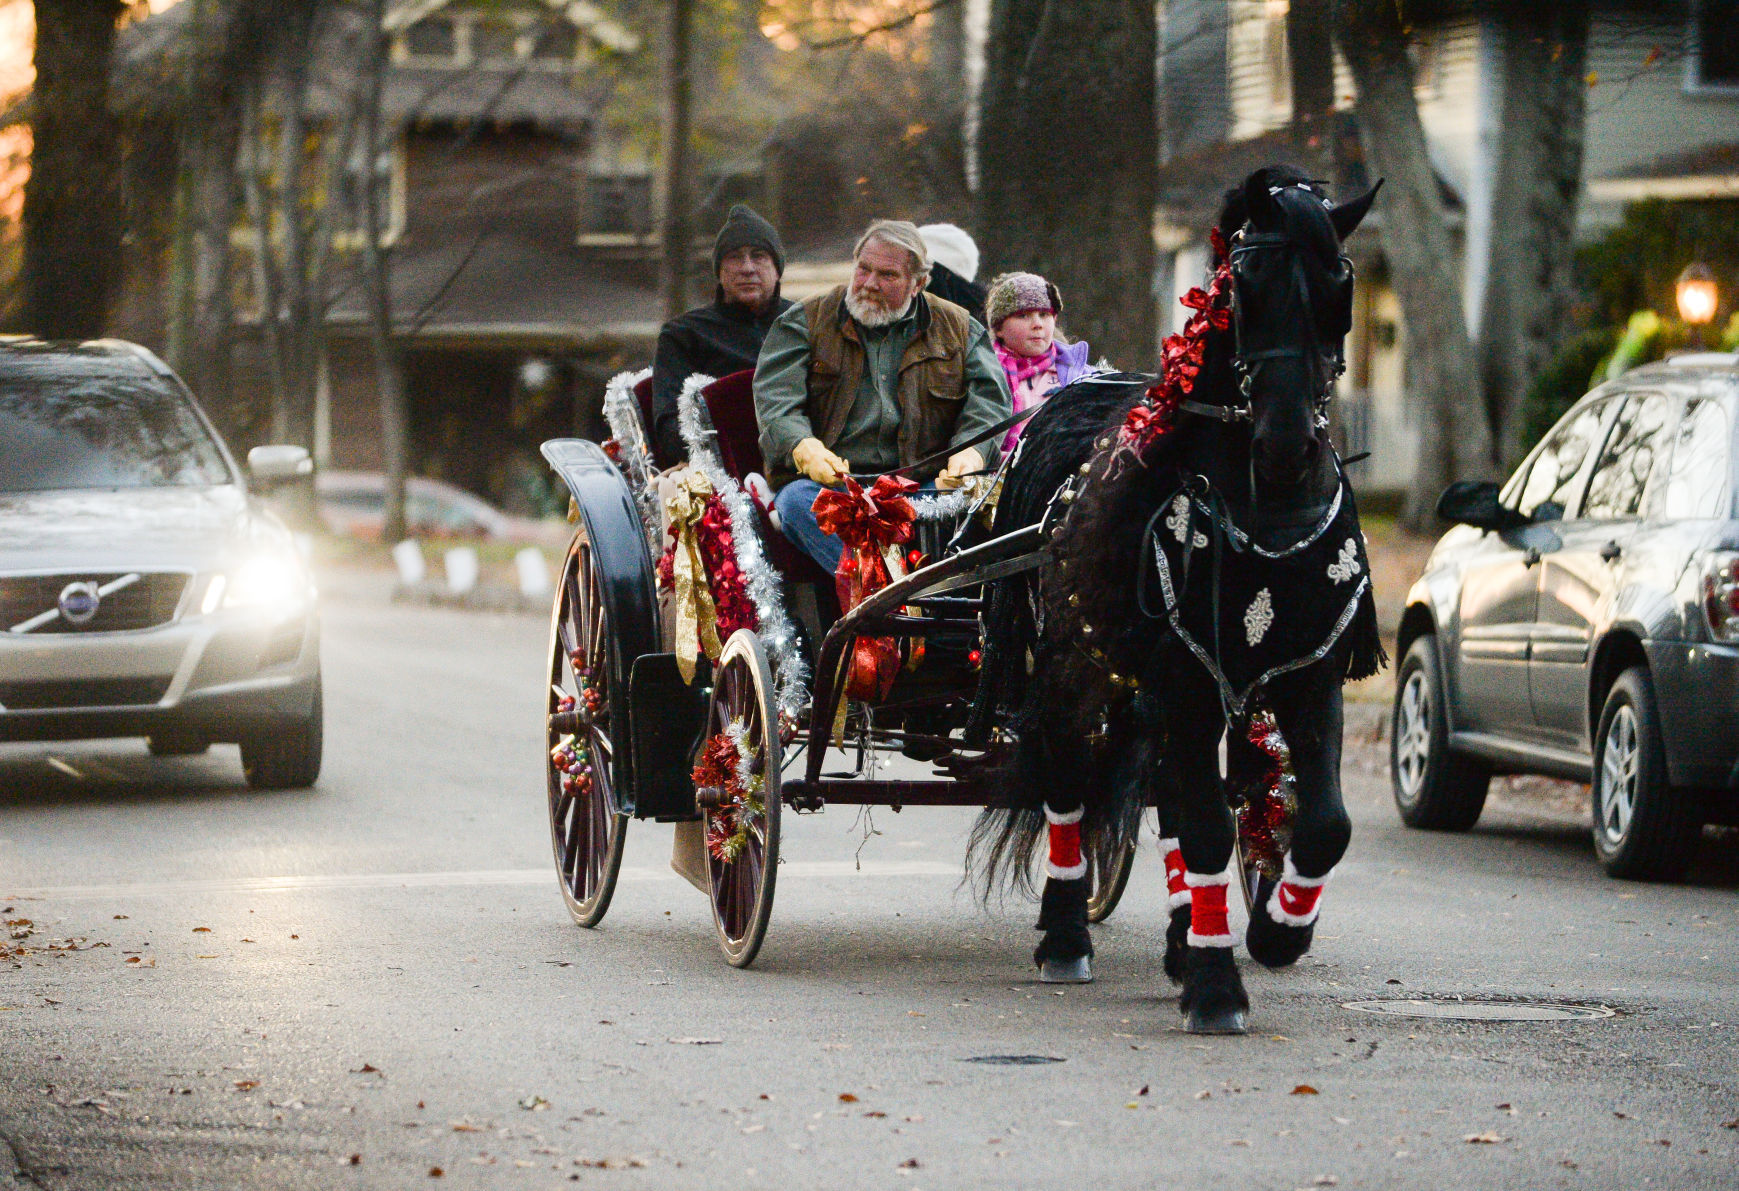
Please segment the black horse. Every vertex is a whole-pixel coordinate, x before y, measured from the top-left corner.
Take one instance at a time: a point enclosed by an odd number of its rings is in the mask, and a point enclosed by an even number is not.
[[[987,884],[1031,882],[1036,848],[1050,840],[1035,957],[1047,979],[1090,979],[1084,857],[1133,844],[1143,807],[1158,803],[1163,836],[1175,839],[1166,971],[1183,985],[1181,1004],[1192,1032],[1243,1033],[1248,1001],[1232,955],[1225,905],[1236,830],[1231,797],[1259,785],[1271,762],[1245,734],[1258,705],[1271,711],[1291,752],[1297,806],[1283,873],[1261,880],[1245,942],[1253,958],[1272,967],[1293,963],[1309,948],[1323,886],[1351,836],[1339,786],[1343,680],[1372,673],[1384,662],[1353,495],[1326,433],[1326,410],[1351,322],[1353,273],[1341,246],[1369,209],[1376,190],[1336,207],[1298,170],[1269,166],[1228,192],[1214,241],[1217,269],[1213,286],[1190,297],[1197,311],[1186,334],[1168,339],[1160,377],[1119,374],[1079,383],[1056,395],[1028,425],[995,514],[998,533],[1043,521],[1050,554],[1037,576],[1003,581],[990,593],[980,687],[967,739],[983,740],[1004,716],[1019,739],[1007,803],[984,813],[972,837],[973,869]],[[1223,780],[1216,752],[1225,735],[1229,761]]]

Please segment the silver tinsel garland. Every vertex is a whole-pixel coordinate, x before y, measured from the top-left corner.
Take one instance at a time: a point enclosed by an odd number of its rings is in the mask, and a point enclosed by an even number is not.
[[[755,606],[761,637],[775,673],[775,702],[777,712],[795,719],[808,699],[809,669],[797,645],[796,632],[784,605],[783,578],[763,551],[756,508],[742,487],[726,471],[714,446],[714,435],[701,392],[714,379],[696,373],[685,382],[679,398],[679,427],[689,454],[689,465],[699,470],[719,496],[731,520],[733,546],[747,594]]]
[[[643,424],[641,411],[633,389],[638,383],[652,374],[649,368],[634,372],[617,373],[606,385],[603,413],[612,437],[621,449],[620,465],[633,495],[648,541],[655,555],[660,551],[661,520],[655,481],[656,472],[647,435],[650,429]]]

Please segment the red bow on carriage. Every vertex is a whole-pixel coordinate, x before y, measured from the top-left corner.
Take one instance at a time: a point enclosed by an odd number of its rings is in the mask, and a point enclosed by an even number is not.
[[[812,507],[821,530],[839,537],[846,548],[834,575],[842,612],[847,612],[893,580],[889,557],[891,551],[895,569],[899,564],[895,548],[911,539],[916,513],[909,497],[919,491],[919,485],[907,477],[881,476],[867,491],[848,476],[844,491],[822,490]],[[895,637],[859,637],[854,645],[845,691],[854,699],[886,698],[900,667],[899,643]]]

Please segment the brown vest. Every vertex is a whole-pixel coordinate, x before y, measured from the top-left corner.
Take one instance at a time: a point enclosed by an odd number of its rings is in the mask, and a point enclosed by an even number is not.
[[[899,361],[896,399],[902,414],[898,440],[900,462],[903,467],[945,449],[952,437],[965,400],[965,357],[970,335],[970,316],[962,307],[921,291],[914,300],[918,305],[918,331]],[[811,350],[806,414],[817,437],[831,449],[844,428],[867,361],[856,323],[843,313],[845,286],[803,301]],[[778,486],[796,477],[788,459],[769,478]],[[920,483],[934,478],[943,465],[937,462],[912,475]]]

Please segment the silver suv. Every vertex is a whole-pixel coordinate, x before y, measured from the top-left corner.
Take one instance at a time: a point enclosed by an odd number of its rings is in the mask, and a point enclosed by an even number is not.
[[[1504,486],[1464,481],[1445,492],[1438,512],[1459,525],[1442,538],[1409,598],[1397,635],[1399,656],[1391,761],[1394,797],[1404,822],[1416,827],[1464,831],[1478,820],[1493,773],[1535,773],[1592,783],[1591,830],[1597,856],[1613,876],[1670,879],[1683,872],[1705,822],[1739,822],[1739,523],[1735,509],[1735,427],[1739,420],[1739,355],[1703,352],[1637,370],[1588,394],[1548,433]]]
[[[113,339],[74,344],[0,340],[0,742],[144,736],[156,755],[197,754],[214,742],[239,742],[247,782],[258,788],[305,787],[317,780],[322,757],[322,694],[315,589],[290,531],[254,498],[228,451],[184,384],[154,354]],[[311,461],[300,447],[256,447],[248,461],[256,489],[309,473]]]

